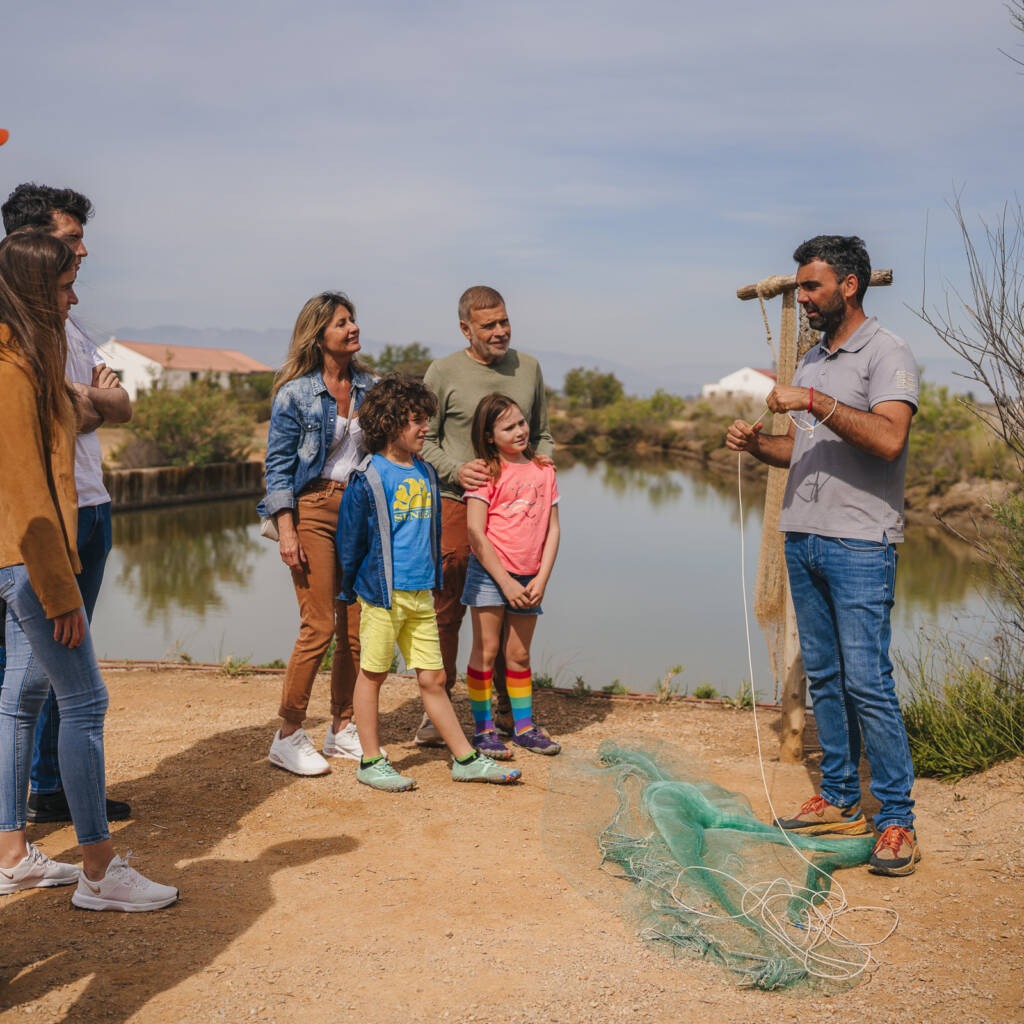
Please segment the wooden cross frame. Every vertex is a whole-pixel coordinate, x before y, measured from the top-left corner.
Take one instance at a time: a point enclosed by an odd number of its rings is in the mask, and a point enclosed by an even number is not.
[[[804,755],[804,734],[806,722],[806,681],[801,658],[795,617],[786,572],[780,572],[778,580],[785,593],[776,596],[784,609],[782,625],[781,655],[780,664],[773,664],[773,671],[777,671],[781,697],[780,741],[779,756],[783,763],[802,763]],[[791,384],[799,356],[796,331],[795,294],[797,287],[795,275],[780,276],[775,275],[737,289],[736,294],[740,300],[767,299],[783,295],[782,328],[776,369],[777,383],[785,385]],[[770,487],[766,496],[763,520],[765,526],[758,575],[758,591],[766,568],[766,549],[770,526],[777,526],[781,507],[782,486]],[[889,286],[894,278],[891,268],[872,271],[870,287]],[[784,432],[789,426],[786,416],[778,416],[771,429],[775,432]],[[800,337],[811,336],[805,318],[801,316]],[[783,483],[788,470],[769,468],[769,475],[781,474],[779,481]],[[781,542],[776,549],[776,557],[781,557]],[[792,359],[784,358],[783,353],[792,353]]]

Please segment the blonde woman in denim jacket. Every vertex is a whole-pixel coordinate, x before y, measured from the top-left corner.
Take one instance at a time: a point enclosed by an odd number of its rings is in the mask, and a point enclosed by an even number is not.
[[[336,601],[341,583],[334,538],[342,495],[350,473],[365,461],[357,410],[375,377],[356,358],[360,345],[354,304],[341,292],[324,292],[307,301],[296,320],[286,361],[276,376],[265,466],[267,492],[257,511],[276,523],[282,562],[290,568],[300,613],[300,631],[287,666],[279,711],[283,723],[275,736],[268,756],[272,764],[301,776],[323,775],[331,770],[328,762],[316,749],[303,726],[315,677],[333,635],[337,639],[331,673],[331,721],[323,746],[323,755],[358,760],[362,753],[353,719],[352,697],[359,668],[359,605],[345,606]]]

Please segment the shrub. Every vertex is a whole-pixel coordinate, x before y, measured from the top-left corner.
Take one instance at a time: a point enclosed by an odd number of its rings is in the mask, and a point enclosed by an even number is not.
[[[621,400],[624,396],[623,386],[613,373],[603,373],[595,369],[576,368],[569,370],[565,377],[563,391],[574,407],[597,409],[611,405]]]
[[[374,357],[362,352],[360,358],[377,372],[381,374],[392,372],[401,372],[422,378],[433,359],[429,347],[416,342],[402,346],[391,344],[385,345],[380,354]]]
[[[909,696],[903,702],[903,713],[916,775],[955,780],[1024,754],[1024,688],[1021,684],[1020,657],[1011,655],[1011,664],[983,660],[954,649],[947,640],[910,659],[899,659],[910,677]]]
[[[179,390],[159,387],[140,396],[134,406],[131,429],[132,436],[117,453],[118,462],[129,468],[144,466],[203,466],[211,463],[245,461],[251,447],[253,427],[251,419],[227,391],[206,380],[198,380]]]

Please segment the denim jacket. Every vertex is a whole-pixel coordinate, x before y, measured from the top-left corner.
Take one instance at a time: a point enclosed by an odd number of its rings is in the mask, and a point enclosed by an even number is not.
[[[273,400],[265,462],[266,494],[257,507],[259,516],[271,516],[283,509],[295,509],[298,496],[306,486],[321,474],[334,433],[337,417],[337,403],[326,387],[321,370],[316,370],[284,383]],[[358,410],[368,389],[376,379],[375,375],[366,371],[353,370],[351,381],[351,411]]]
[[[382,480],[376,468],[371,464],[353,473],[343,494],[336,534],[336,545],[342,570],[342,587],[338,599],[349,604],[354,603],[357,595],[369,604],[389,609],[392,605],[393,583],[393,560],[391,544],[391,516]],[[440,590],[442,585],[441,550],[441,501],[437,475],[431,465],[416,458],[415,464],[430,480],[432,517],[431,543],[435,580],[433,589]]]

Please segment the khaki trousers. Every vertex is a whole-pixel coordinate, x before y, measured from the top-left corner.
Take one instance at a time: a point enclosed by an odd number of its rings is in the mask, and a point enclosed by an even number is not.
[[[295,512],[298,537],[307,558],[307,568],[291,572],[300,613],[300,630],[285,673],[279,714],[286,722],[301,725],[305,718],[315,677],[332,638],[337,637],[331,673],[331,716],[351,717],[353,692],[359,668],[359,604],[346,605],[335,600],[341,586],[341,571],[337,556],[335,536],[344,484],[331,481],[321,481],[308,487],[299,497]]]

